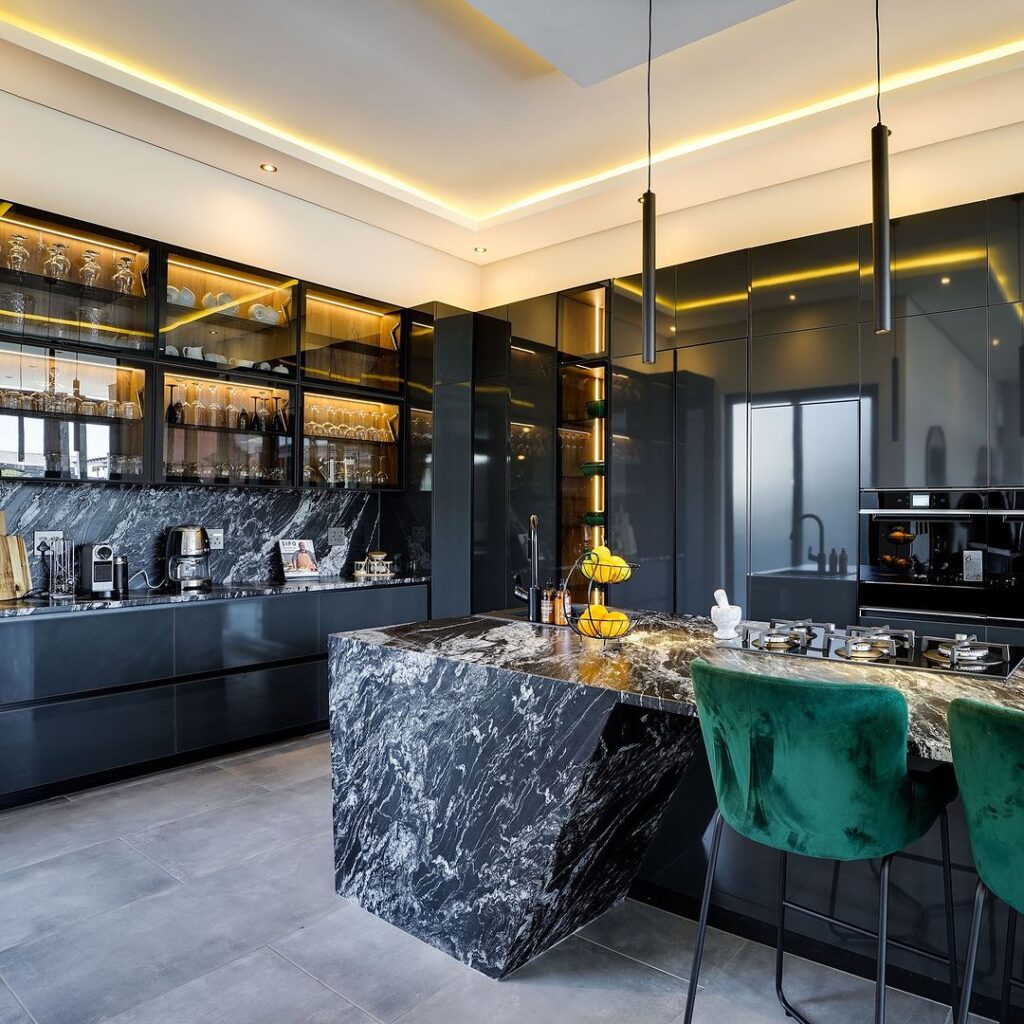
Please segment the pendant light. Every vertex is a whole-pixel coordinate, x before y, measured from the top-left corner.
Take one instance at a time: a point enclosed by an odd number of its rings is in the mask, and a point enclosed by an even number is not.
[[[656,251],[655,228],[656,209],[655,196],[651,188],[652,148],[651,113],[651,89],[653,0],[648,0],[648,44],[646,90],[647,116],[647,189],[639,201],[642,205],[642,363],[653,364],[656,360]]]
[[[892,328],[891,236],[890,232],[888,146],[890,131],[881,121],[881,68],[879,0],[875,0],[876,70],[876,100],[877,122],[871,131],[872,191],[872,244],[874,329],[876,334],[889,334]]]

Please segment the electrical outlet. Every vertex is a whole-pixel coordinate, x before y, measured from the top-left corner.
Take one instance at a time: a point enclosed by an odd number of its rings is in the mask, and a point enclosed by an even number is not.
[[[208,534],[210,542],[210,547],[212,551],[216,551],[223,550],[224,546],[224,529],[208,529]]]
[[[327,533],[328,545],[331,547],[342,547],[346,545],[348,537],[348,531],[343,527],[329,527]]]
[[[63,541],[64,535],[62,531],[35,531],[33,538],[33,550],[42,557],[47,553],[52,546]]]

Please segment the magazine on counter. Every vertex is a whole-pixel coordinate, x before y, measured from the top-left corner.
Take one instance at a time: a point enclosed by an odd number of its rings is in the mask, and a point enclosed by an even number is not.
[[[279,544],[285,580],[291,580],[315,578],[320,575],[313,542],[309,540],[281,539]]]

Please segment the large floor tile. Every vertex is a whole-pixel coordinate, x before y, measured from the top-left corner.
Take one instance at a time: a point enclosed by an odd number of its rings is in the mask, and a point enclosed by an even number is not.
[[[683,979],[689,979],[697,927],[695,922],[632,900],[625,900],[577,933],[582,937]],[[709,927],[704,952],[700,981],[704,987],[711,982],[725,964],[733,958],[744,944],[744,939]]]
[[[473,973],[470,969],[423,942],[356,907],[350,905],[273,944],[272,948],[383,1022],[391,1022],[444,987]]]
[[[40,1024],[92,1024],[177,988],[338,908],[339,900],[333,889],[333,856],[329,838],[316,837],[265,854],[150,899],[89,918],[58,933],[16,948],[17,956],[2,966],[3,978]]]
[[[283,846],[305,836],[331,834],[332,797],[330,778],[311,779],[283,790],[262,791],[246,800],[144,831],[125,835],[124,841],[178,878],[188,880],[213,872],[269,850]]]
[[[220,762],[225,768],[257,784],[274,789],[293,785],[299,782],[330,775],[329,739],[327,733],[319,733],[314,736],[295,743],[264,749]]]
[[[190,771],[161,774],[129,787],[107,789],[89,799],[52,801],[0,814],[0,873],[160,824],[233,803],[263,791],[262,787],[217,766],[204,766]]]
[[[82,919],[176,887],[180,884],[169,874],[117,839],[35,863],[0,875],[0,950],[32,940]]]
[[[664,1024],[677,1018],[684,1008],[686,987],[680,980],[576,937],[570,937],[501,983],[470,972],[400,1017],[401,1024],[564,1024]]]
[[[268,949],[262,948],[221,967],[163,995],[108,1019],[108,1024],[259,1024],[373,1024],[372,1019],[351,1004]]]
[[[792,956],[787,956],[785,968],[786,993],[792,1004],[817,1024],[849,1024],[854,1021],[873,1020],[874,982],[844,973]],[[731,961],[725,965],[705,990],[708,996],[716,997],[712,1007],[721,999],[739,1011],[762,1013],[770,1020],[783,1021],[787,1018],[774,997],[774,949],[748,941]],[[950,1007],[890,988],[887,997],[887,1024],[944,1024]],[[704,1019],[710,1023],[714,1018],[705,1012]],[[698,994],[698,1009],[702,999]]]
[[[0,1024],[33,1024],[30,1017],[6,985],[0,980]]]

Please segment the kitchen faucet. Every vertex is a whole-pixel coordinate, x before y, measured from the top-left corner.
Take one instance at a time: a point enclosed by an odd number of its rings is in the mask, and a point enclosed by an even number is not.
[[[539,580],[539,522],[537,514],[531,514],[529,518],[529,549],[531,584],[528,591],[523,587],[518,573],[514,578],[514,593],[517,598],[527,603],[529,622],[540,622],[540,613],[541,591]]]
[[[818,572],[824,574],[826,570],[826,562],[824,534],[824,525],[822,520],[817,514],[805,513],[796,519],[789,537],[791,541],[795,539],[801,522],[805,519],[812,519],[817,523],[819,536],[819,550],[817,554],[813,553],[813,548],[809,545],[807,554],[808,560],[816,563]]]

